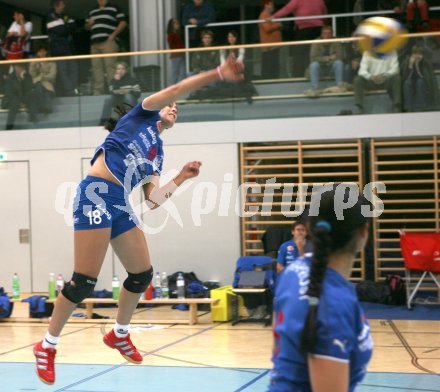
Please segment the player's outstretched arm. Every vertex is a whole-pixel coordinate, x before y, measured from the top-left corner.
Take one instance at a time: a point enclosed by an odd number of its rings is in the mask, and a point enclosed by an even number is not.
[[[191,76],[148,97],[143,100],[142,104],[143,108],[151,110],[159,110],[173,102],[174,102],[182,95],[210,84],[219,80],[230,81],[236,81],[243,80],[244,76],[243,74],[244,68],[243,64],[231,57],[223,64],[218,66],[217,68]]]

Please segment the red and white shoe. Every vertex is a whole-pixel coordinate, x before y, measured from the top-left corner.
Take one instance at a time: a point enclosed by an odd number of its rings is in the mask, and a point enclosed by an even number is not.
[[[115,334],[113,329],[105,335],[104,334],[103,341],[109,348],[117,349],[126,360],[133,363],[138,364],[142,363],[143,358],[131,341],[130,334],[123,338],[118,338]]]
[[[55,380],[55,376],[54,363],[55,357],[57,350],[51,348],[45,349],[41,346],[43,341],[41,341],[34,346],[33,351],[36,358],[36,371],[38,376],[41,381],[49,385],[54,384]]]

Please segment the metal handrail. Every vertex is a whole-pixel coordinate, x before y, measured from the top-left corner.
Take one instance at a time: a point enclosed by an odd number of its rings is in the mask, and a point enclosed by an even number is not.
[[[357,12],[346,13],[330,14],[309,16],[295,17],[290,17],[273,19],[273,21],[282,22],[288,21],[307,20],[320,18],[323,19],[331,19],[333,31],[335,36],[337,35],[337,31],[336,20],[338,18],[360,16],[369,16],[381,14],[382,15],[388,15],[397,13],[393,10],[385,10],[378,12],[379,11]],[[230,26],[238,25],[257,24],[264,23],[267,21],[260,19],[254,20],[240,21],[224,22],[216,22],[207,24],[203,27],[207,27]],[[191,28],[196,28],[199,26],[191,25],[184,25],[185,33],[185,47],[188,48],[189,46],[189,32]],[[186,70],[188,74],[190,72],[189,67],[189,51],[186,54]],[[435,7],[430,7],[429,10],[431,11],[440,10],[440,5]]]

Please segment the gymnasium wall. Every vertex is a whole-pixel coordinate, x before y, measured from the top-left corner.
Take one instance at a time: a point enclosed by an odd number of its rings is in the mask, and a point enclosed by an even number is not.
[[[196,272],[202,280],[217,279],[223,284],[230,284],[236,259],[240,256],[240,220],[235,211],[239,172],[238,145],[242,142],[262,142],[294,140],[339,140],[349,138],[418,136],[440,134],[436,113],[407,114],[293,119],[179,124],[164,134],[165,154],[164,176],[171,169],[179,170],[186,161],[194,159],[203,161],[202,174],[172,199],[174,210],[159,209],[147,212],[143,217],[150,230],[159,232],[147,234],[152,260],[157,270],[171,273],[180,270]],[[96,127],[75,128],[0,132],[0,151],[8,153],[8,162],[0,164],[1,217],[11,214],[11,223],[0,225],[0,285],[9,289],[12,273],[19,272],[23,291],[45,291],[49,272],[62,273],[67,279],[72,272],[73,256],[73,241],[72,228],[66,224],[65,217],[56,211],[57,189],[65,182],[77,183],[82,177],[95,148],[107,133]],[[123,280],[124,274],[112,251],[108,251],[98,286],[100,288],[110,288],[111,276],[115,271]],[[27,178],[17,190],[15,181],[1,182],[13,162],[18,162],[23,168],[19,175]],[[27,223],[30,229],[30,244],[18,244],[19,229]],[[70,199],[60,197],[57,209],[67,209],[66,216],[70,219]],[[11,227],[15,217],[27,215],[19,226]],[[168,215],[168,220],[162,230],[155,230],[165,222]],[[231,198],[227,195],[231,188]]]

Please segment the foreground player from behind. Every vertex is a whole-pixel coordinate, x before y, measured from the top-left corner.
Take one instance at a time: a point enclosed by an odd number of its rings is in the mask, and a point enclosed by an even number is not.
[[[152,209],[163,203],[186,180],[198,175],[201,162],[195,161],[187,163],[176,177],[166,185],[159,187],[159,180],[163,162],[163,149],[160,135],[164,130],[173,126],[177,118],[176,100],[179,96],[219,80],[236,81],[243,79],[243,65],[232,58],[215,69],[188,78],[146,98],[126,114],[115,124],[107,124],[111,132],[102,145],[97,148],[88,175],[78,186],[74,208],[74,274],[56,300],[54,311],[45,338],[34,346],[38,378],[48,384],[53,384],[55,380],[54,358],[61,331],[77,304],[91,295],[95,286],[109,243],[121,261],[128,274],[120,293],[118,312],[114,328],[104,336],[104,344],[118,350],[127,361],[139,364],[143,358],[131,341],[128,331],[131,318],[141,296],[151,281],[153,272],[147,245],[143,232],[136,226],[136,220],[128,203],[128,195],[135,186],[142,185],[146,201]]]
[[[338,220],[335,211],[341,211],[337,204],[347,201],[347,191],[339,192],[335,188],[322,194],[318,217],[309,215],[309,223],[314,249],[313,256],[298,259],[284,270],[277,285],[275,301],[276,321],[274,329],[275,346],[272,360],[274,365],[271,375],[269,392],[352,392],[363,378],[372,353],[372,341],[370,335],[370,329],[359,303],[353,285],[348,281],[356,254],[364,248],[368,235],[368,223],[362,212],[362,206],[369,203],[363,198],[358,196],[356,204],[344,211],[344,220]],[[338,199],[341,195],[345,196],[343,201]]]

